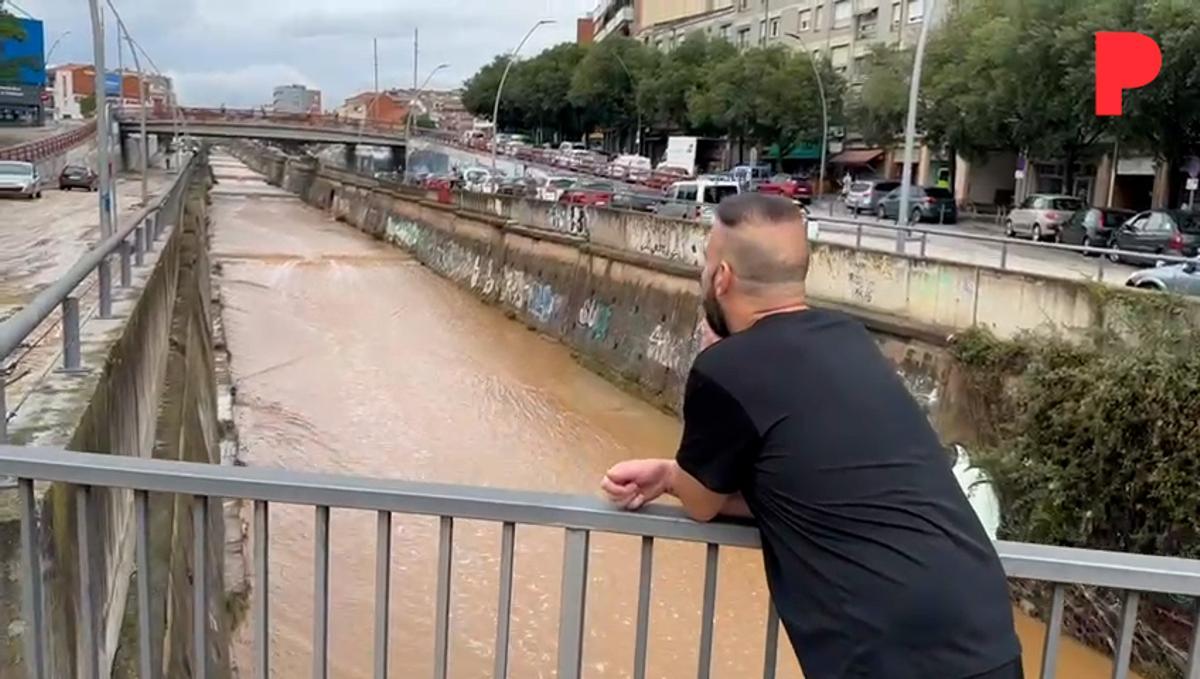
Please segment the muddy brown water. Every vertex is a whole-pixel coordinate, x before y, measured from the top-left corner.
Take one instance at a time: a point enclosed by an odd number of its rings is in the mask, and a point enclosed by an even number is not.
[[[247,464],[414,480],[591,494],[608,465],[628,457],[669,455],[678,441],[679,422],[576,364],[565,347],[529,331],[426,269],[400,250],[372,239],[264,186],[253,173],[229,157],[215,157],[213,260],[220,265],[224,314],[237,392],[237,423]],[[368,513],[333,509],[331,525],[331,676],[343,678],[371,677],[373,645],[375,517]],[[273,676],[298,677],[310,673],[314,511],[308,507],[276,506],[272,511],[270,586]],[[393,529],[390,659],[395,677],[431,676],[438,526],[435,519],[396,516]],[[518,526],[510,649],[510,677],[523,678],[554,676],[563,539],[561,530]],[[483,522],[456,522],[452,583],[450,676],[491,677],[496,618],[500,527]],[[585,677],[631,676],[636,613],[639,542],[637,537],[593,535],[591,547],[584,660]],[[656,546],[647,676],[670,678],[696,676],[705,547],[660,541]],[[761,677],[768,598],[757,551],[721,549],[712,677]],[[1059,676],[1085,679],[1112,675],[1106,658],[1068,640],[1059,661]],[[1044,633],[1038,621],[1018,616],[1027,673],[1035,677]],[[802,676],[785,640],[779,654],[781,678]],[[238,655],[248,669],[249,639],[243,632]]]

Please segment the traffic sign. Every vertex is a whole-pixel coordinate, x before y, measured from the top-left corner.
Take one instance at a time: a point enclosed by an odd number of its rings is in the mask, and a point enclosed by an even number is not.
[[[1195,191],[1200,189],[1200,178],[1192,177],[1187,179],[1185,189],[1189,191]]]
[[[1200,178],[1200,157],[1193,156],[1187,161],[1186,170],[1189,176],[1194,179]]]

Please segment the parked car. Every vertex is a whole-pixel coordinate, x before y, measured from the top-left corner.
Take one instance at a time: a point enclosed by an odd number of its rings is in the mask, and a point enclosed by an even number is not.
[[[538,199],[546,201],[558,201],[566,190],[568,190],[576,184],[578,180],[572,177],[551,176],[544,179],[539,185],[538,194]]]
[[[1087,208],[1077,211],[1062,226],[1059,233],[1060,243],[1096,247],[1107,247],[1112,236],[1113,231],[1135,214],[1133,211],[1109,208]]]
[[[766,181],[772,176],[771,166],[767,165],[741,165],[733,168],[729,173],[736,182],[740,183],[744,190],[749,190],[759,183]]]
[[[490,192],[494,190],[495,182],[502,178],[502,174],[486,168],[480,167],[471,167],[462,171],[462,180],[464,189],[468,191],[481,192]]]
[[[846,195],[845,200],[846,207],[856,215],[865,212],[869,214],[875,213],[880,202],[887,194],[901,186],[900,182],[890,180],[864,179],[852,182]]]
[[[0,161],[0,195],[37,199],[42,198],[42,181],[37,169],[32,163],[20,161]]]
[[[666,192],[666,200],[657,210],[658,214],[667,217],[685,219],[699,219],[706,222],[711,222],[717,205],[725,198],[742,192],[740,184],[735,181],[711,181],[699,180],[676,182]]]
[[[957,222],[957,208],[952,194],[948,189],[932,186],[911,186],[909,197],[909,223],[918,223],[924,221],[951,224]],[[898,187],[889,192],[876,206],[876,216],[882,219],[899,219],[900,201],[902,189]]]
[[[807,205],[811,203],[813,196],[813,188],[810,180],[806,177],[798,175],[776,174],[767,180],[759,183],[754,187],[755,191],[766,194],[783,196],[795,202]]]
[[[683,180],[692,176],[692,171],[686,168],[664,164],[660,164],[651,174],[651,175],[644,183],[652,188],[665,189],[674,183]]]
[[[1135,272],[1127,279],[1126,286],[1170,292],[1183,295],[1200,297],[1200,259],[1189,262],[1143,270]]]
[[[1137,253],[1133,255],[1124,255],[1114,252],[1107,255],[1112,262],[1125,261],[1139,264],[1152,265],[1159,261],[1153,255],[1165,255],[1183,257],[1195,257],[1200,251],[1200,213],[1180,210],[1154,210],[1140,213],[1125,222],[1113,232],[1109,245],[1115,250]]]
[[[612,179],[625,180],[633,182],[640,182],[649,177],[652,167],[650,159],[639,155],[620,155],[608,166],[608,174]]]
[[[1020,206],[1010,212],[1006,221],[1006,233],[1011,239],[1023,234],[1035,241],[1049,240],[1058,238],[1062,226],[1077,211],[1084,207],[1083,201],[1074,196],[1050,194],[1034,194],[1027,197]]]
[[[647,193],[642,191],[618,189],[612,198],[610,206],[617,209],[645,212],[656,212],[664,200],[661,195],[656,193]]]
[[[612,201],[616,189],[611,181],[594,181],[581,182],[562,193],[560,200],[569,204],[602,207],[608,206]]]
[[[98,174],[86,166],[72,165],[66,165],[60,174],[58,180],[58,185],[60,190],[67,190],[77,188],[89,191],[94,191],[98,190]]]
[[[496,194],[518,197],[536,197],[538,193],[539,187],[538,180],[531,177],[506,177],[501,179],[497,182],[496,189]]]

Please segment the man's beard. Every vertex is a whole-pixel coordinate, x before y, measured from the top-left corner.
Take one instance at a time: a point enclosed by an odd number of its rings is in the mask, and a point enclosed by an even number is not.
[[[703,294],[702,303],[706,321],[711,329],[718,337],[727,338],[732,334],[725,314],[721,308],[714,290],[711,287]]]

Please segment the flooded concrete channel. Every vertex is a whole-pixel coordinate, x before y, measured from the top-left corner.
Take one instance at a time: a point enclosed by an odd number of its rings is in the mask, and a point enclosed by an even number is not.
[[[399,249],[368,237],[271,187],[229,156],[214,156],[213,244],[236,391],[236,415],[244,462],[249,465],[592,495],[605,468],[624,457],[672,455],[681,431],[678,420],[616,387],[576,363],[566,348],[527,329],[421,266]],[[332,521],[331,676],[357,679],[371,674],[376,519],[371,513],[333,510]],[[283,678],[310,672],[314,518],[312,508],[272,508],[270,593],[274,674]],[[583,674],[588,677],[630,677],[636,614],[639,538],[596,534],[592,540]],[[450,676],[490,677],[496,621],[500,525],[457,521],[453,559]],[[561,529],[518,527],[510,652],[510,677],[554,676],[563,536]],[[437,521],[429,517],[394,518],[390,654],[394,676],[429,676],[432,670]],[[656,546],[648,677],[667,678],[696,676],[705,547],[665,542]],[[768,597],[758,551],[723,549],[720,558],[713,677],[761,677]],[[1082,679],[1112,675],[1109,660],[1075,643],[1064,643],[1058,675]],[[1044,632],[1038,621],[1019,617],[1027,673],[1036,674]],[[782,644],[779,677],[802,676],[789,647]],[[238,654],[248,659],[248,637]]]

